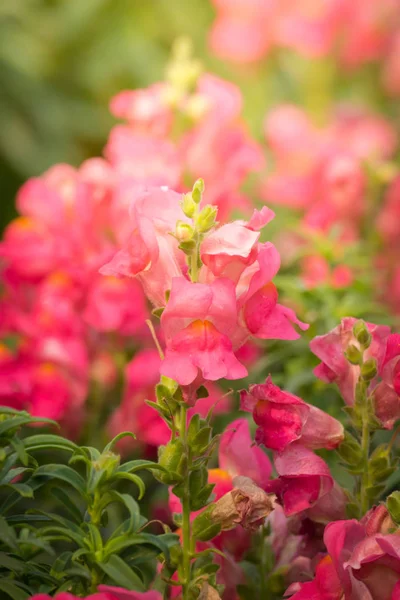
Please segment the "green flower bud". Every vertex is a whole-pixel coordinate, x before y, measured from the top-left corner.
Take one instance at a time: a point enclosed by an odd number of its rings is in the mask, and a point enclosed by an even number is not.
[[[191,193],[190,192],[183,195],[182,205],[182,209],[184,213],[188,218],[192,218],[195,214],[197,207],[197,205]]]
[[[362,360],[362,354],[358,348],[353,344],[350,344],[345,352],[345,356],[348,361],[349,362],[354,365],[359,365],[361,360]]]
[[[179,242],[186,242],[192,240],[192,239],[194,235],[194,230],[192,226],[188,224],[181,221],[178,221],[178,222],[176,226],[175,235]]]
[[[197,230],[201,233],[206,233],[216,225],[216,218],[218,210],[216,206],[206,205],[196,218],[196,224]]]
[[[353,333],[357,341],[361,344],[367,349],[370,345],[372,337],[370,333],[365,322],[360,319],[354,324],[353,329]]]
[[[175,483],[181,480],[182,471],[184,467],[184,461],[186,458],[184,451],[184,445],[180,437],[172,440],[165,446],[161,446],[159,449],[159,456],[158,463],[168,471],[168,473],[161,472],[157,474],[157,478],[164,483],[169,484]]]
[[[202,197],[203,192],[204,194],[205,187],[204,180],[202,179],[198,179],[193,186],[192,195],[193,200],[198,204],[200,204]]]
[[[396,491],[389,495],[386,502],[388,510],[392,518],[395,523],[400,524],[400,491]]]
[[[366,361],[365,361],[361,367],[361,375],[364,380],[369,381],[373,379],[376,375],[377,373],[377,363],[375,358],[371,358]]]
[[[107,478],[110,478],[120,465],[120,456],[110,451],[108,451],[101,454],[99,458],[95,461],[93,461],[93,468],[97,471],[104,471]]]

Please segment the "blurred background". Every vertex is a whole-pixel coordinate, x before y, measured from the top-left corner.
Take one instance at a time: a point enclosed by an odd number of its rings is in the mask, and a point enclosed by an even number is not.
[[[67,162],[77,166],[85,158],[100,154],[110,128],[114,121],[108,111],[109,99],[121,89],[143,87],[162,79],[173,41],[179,36],[186,35],[192,39],[196,56],[202,60],[205,68],[240,85],[244,96],[244,115],[255,138],[262,138],[261,124],[267,109],[284,101],[291,101],[307,107],[317,117],[326,102],[341,99],[367,103],[397,119],[399,112],[398,103],[389,100],[376,82],[377,65],[368,63],[346,73],[325,56],[323,61],[309,60],[300,54],[272,48],[260,60],[244,65],[222,60],[210,51],[208,43],[209,31],[216,17],[216,10],[210,0],[48,0],[1,0],[0,7],[0,175],[2,191],[0,228],[4,227],[14,214],[14,201],[16,190],[26,178],[39,174],[57,162]]]
[[[206,0],[65,0],[1,0],[0,5],[0,175],[2,190],[1,228],[13,217],[15,192],[26,178],[39,174],[56,162],[67,162],[77,166],[84,158],[100,154],[113,120],[108,111],[109,100],[116,92],[126,88],[144,87],[161,78],[173,40],[184,32],[192,37],[197,53],[208,62],[212,62],[206,50],[206,32],[213,18],[213,10]]]

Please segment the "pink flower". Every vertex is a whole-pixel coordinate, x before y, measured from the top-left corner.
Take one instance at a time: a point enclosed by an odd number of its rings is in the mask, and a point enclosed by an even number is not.
[[[272,40],[268,33],[268,26],[271,15],[272,2],[265,2],[258,0],[252,0],[248,2],[244,0],[233,2],[227,1],[213,0],[218,10],[218,16],[210,33],[210,47],[219,57],[239,63],[249,63],[257,61],[265,54],[271,45]]]
[[[178,242],[169,234],[175,230],[176,222],[183,217],[180,206],[181,196],[175,192],[162,188],[152,188],[146,191],[138,189],[132,191],[132,201],[130,209],[130,215],[133,232],[123,248],[104,266],[99,271],[104,275],[137,277],[144,289],[146,295],[155,306],[164,306],[166,301],[165,295],[171,288],[172,278],[180,276],[185,266],[185,255],[178,250]]]
[[[123,588],[105,585],[98,585],[98,592],[85,597],[84,600],[162,600],[161,594],[156,591],[143,592],[129,591]],[[75,596],[67,592],[61,592],[54,595],[54,600],[80,600]],[[40,593],[31,597],[31,600],[53,600],[49,595]]]
[[[144,329],[146,319],[148,315],[142,290],[138,282],[131,280],[112,277],[104,277],[98,276],[88,290],[86,306],[83,315],[85,321],[98,331],[117,331],[125,335],[136,334]]]
[[[283,390],[273,384],[270,375],[264,384],[256,385],[250,385],[249,392],[241,391],[241,408],[253,413],[253,418],[258,427],[256,435],[257,443],[263,444],[268,448],[278,451],[283,451],[290,443],[299,442],[304,446],[311,449],[326,448],[331,449],[336,447],[340,444],[344,437],[343,427],[341,423],[323,411],[314,406],[308,404],[298,397]]]
[[[400,538],[395,534],[368,533],[364,525],[354,520],[331,522],[325,529],[324,540],[328,553],[326,557],[318,564],[314,581],[309,583],[297,584],[290,587],[286,594],[297,592],[292,596],[292,600],[305,600],[311,598],[318,600],[339,600],[343,598],[369,600],[397,600],[400,587]]]
[[[313,507],[320,499],[330,492],[333,486],[333,480],[328,467],[324,461],[298,442],[294,442],[286,447],[285,451],[275,454],[274,462],[279,478],[269,483],[268,490],[275,492],[283,505],[285,514],[289,516]]]
[[[229,279],[218,279],[210,284],[191,283],[182,277],[173,279],[170,298],[161,318],[161,324],[166,343],[166,355],[161,367],[161,373],[175,380],[182,385],[188,385],[195,381],[200,373],[204,379],[214,381],[221,378],[238,379],[246,376],[247,371],[236,358],[233,352],[231,337],[235,330],[237,321],[237,311],[234,285]]]
[[[274,218],[274,213],[265,206],[261,211],[255,210],[252,218],[249,222],[237,221],[221,226],[207,236],[201,246],[200,253],[201,259],[205,266],[204,272],[206,278],[208,270],[216,277],[227,277],[237,284],[246,267],[254,263],[259,252],[258,243],[260,231],[268,222]]]
[[[278,304],[278,293],[272,281],[280,267],[280,258],[276,248],[270,242],[260,245],[257,258],[254,263],[244,270],[236,288],[236,293],[238,298],[239,320],[241,328],[237,333],[235,339],[235,345],[239,348],[250,335],[262,339],[282,339],[293,340],[300,336],[292,325],[295,324],[303,330],[308,329],[308,325],[300,321],[291,309]]]
[[[219,466],[233,478],[240,475],[244,475],[250,478],[260,487],[264,489],[268,483],[271,473],[272,468],[269,460],[267,456],[261,449],[252,446],[248,422],[244,419],[237,419],[229,424],[228,428],[221,437],[219,449]]]
[[[373,392],[373,396],[376,415],[386,429],[392,429],[395,423],[400,417],[400,334],[391,334],[387,339],[387,344],[386,353],[380,371],[382,381],[378,383]]]
[[[110,105],[110,111],[114,116],[127,120],[131,128],[137,128],[137,130],[160,136],[168,134],[172,121],[172,112],[164,99],[166,90],[165,84],[158,83],[150,86],[145,89],[129,90],[121,92],[112,98]]]
[[[349,363],[344,354],[350,344],[358,345],[353,334],[353,329],[356,319],[351,317],[342,318],[341,324],[327,334],[315,337],[310,344],[311,351],[323,362],[314,369],[315,376],[328,383],[336,382],[345,401],[349,405],[354,403],[355,386],[359,377],[360,367]],[[364,355],[366,359],[372,357],[376,359],[379,373],[383,363],[386,351],[386,345],[390,331],[390,327],[366,323],[373,338],[370,346],[366,351]]]

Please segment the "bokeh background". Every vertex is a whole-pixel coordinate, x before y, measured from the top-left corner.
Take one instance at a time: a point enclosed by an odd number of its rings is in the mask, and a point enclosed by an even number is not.
[[[262,138],[262,121],[268,109],[286,100],[308,108],[316,116],[324,111],[328,102],[349,101],[370,105],[397,120],[400,113],[399,103],[388,98],[377,83],[376,73],[378,65],[371,63],[346,73],[327,57],[311,61],[297,53],[271,49],[263,59],[251,65],[240,66],[218,58],[209,50],[208,35],[216,16],[215,7],[207,0],[1,0],[0,5],[0,132],[1,229],[14,214],[14,201],[16,190],[26,178],[39,174],[57,162],[67,162],[77,166],[85,158],[100,154],[110,128],[114,121],[108,111],[109,98],[122,89],[144,87],[161,79],[174,40],[183,35],[189,36],[193,42],[195,55],[202,60],[205,69],[239,84],[244,97],[244,115],[255,138]]]

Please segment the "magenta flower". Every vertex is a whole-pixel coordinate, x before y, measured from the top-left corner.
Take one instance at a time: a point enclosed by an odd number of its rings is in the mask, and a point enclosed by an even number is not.
[[[253,413],[253,418],[258,427],[256,435],[257,443],[263,444],[268,448],[278,451],[282,451],[290,444],[297,441],[306,447],[311,449],[324,448],[332,449],[338,446],[344,438],[344,433],[342,424],[334,418],[316,407],[308,404],[298,397],[283,390],[273,384],[270,375],[264,384],[250,385],[249,392],[241,391],[241,408]]]
[[[288,516],[303,511],[312,507],[333,488],[333,480],[328,467],[324,461],[310,450],[296,442],[291,444],[282,452],[274,455],[274,462],[279,478],[269,483],[268,491],[275,492],[283,505],[285,513]]]
[[[286,594],[296,592],[291,600],[304,600],[311,598],[317,600],[340,600],[344,598],[353,600],[398,600],[400,591],[400,540],[397,534],[368,533],[365,526],[355,520],[331,522],[325,529],[324,540],[328,553],[318,564],[314,581],[302,584],[296,584],[290,587]]]

